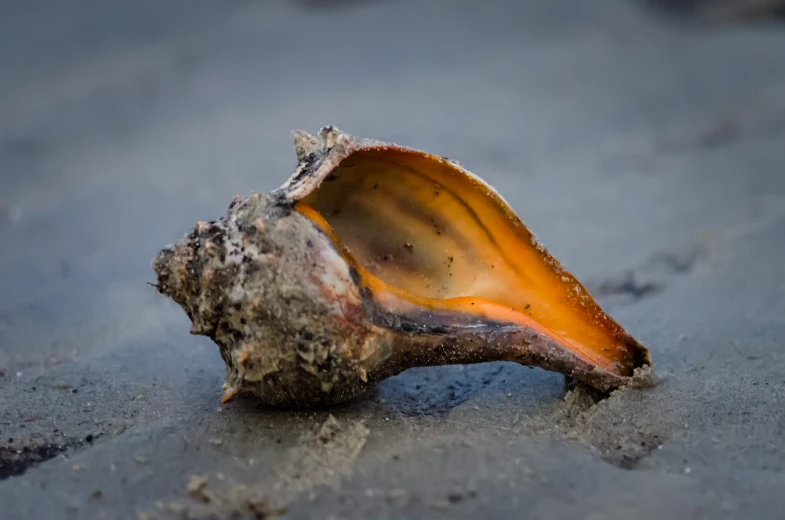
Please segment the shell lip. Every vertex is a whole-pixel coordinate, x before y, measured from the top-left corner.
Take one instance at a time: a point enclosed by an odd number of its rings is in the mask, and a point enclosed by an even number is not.
[[[317,189],[321,184],[342,161],[358,151],[372,151],[381,152],[387,150],[393,150],[425,156],[434,160],[447,163],[492,191],[499,197],[498,193],[481,179],[454,161],[428,153],[418,149],[366,138],[361,138],[342,131],[333,125],[321,128],[317,137],[302,130],[292,131],[295,151],[298,158],[298,165],[288,179],[272,193],[284,195],[291,203],[299,201]]]
[[[413,306],[403,312],[390,311],[377,301],[367,288],[361,292],[367,313],[373,324],[409,338],[435,342],[443,347],[448,342],[456,343],[454,356],[465,356],[479,343],[485,342],[495,346],[496,353],[484,354],[483,359],[491,361],[494,355],[498,356],[496,360],[517,362],[556,371],[583,381],[604,392],[608,392],[628,382],[636,369],[651,366],[648,350],[644,348],[633,348],[630,363],[624,368],[619,362],[609,366],[602,366],[582,356],[565,344],[539,330],[516,323],[502,321],[469,313],[463,313],[446,310],[433,310]],[[424,363],[421,359],[420,364],[429,365],[426,352]],[[627,340],[639,345],[635,340],[628,336]],[[629,376],[622,373],[629,371]]]
[[[431,159],[448,164],[465,175],[491,189],[496,197],[502,198],[500,194],[481,178],[464,167],[460,162],[445,157],[432,154],[416,148],[368,138],[361,138],[349,133],[344,132],[335,126],[325,126],[319,130],[317,137],[302,130],[293,130],[292,135],[296,154],[299,162],[298,166],[286,181],[275,191],[282,191],[290,194],[293,200],[299,200],[308,194],[300,191],[298,183],[306,176],[313,176],[316,182],[315,188],[328,176],[333,167],[325,169],[320,168],[322,161],[318,161],[315,169],[313,163],[318,159],[329,157],[335,159],[335,165],[353,153],[360,150],[371,151],[381,151],[391,149],[425,156]],[[299,168],[303,164],[306,168]]]
[[[539,331],[521,325],[490,320],[479,320],[470,315],[446,316],[422,310],[403,314],[391,313],[382,309],[373,301],[365,300],[374,324],[394,332],[397,337],[405,336],[406,348],[394,349],[394,355],[384,362],[394,368],[381,370],[396,373],[412,366],[427,366],[495,361],[508,361],[561,373],[566,377],[586,384],[604,393],[610,392],[630,382],[636,369],[650,366],[649,358],[636,360],[629,375],[621,374],[618,366],[604,367],[584,358],[563,344]],[[426,345],[420,349],[416,345]]]

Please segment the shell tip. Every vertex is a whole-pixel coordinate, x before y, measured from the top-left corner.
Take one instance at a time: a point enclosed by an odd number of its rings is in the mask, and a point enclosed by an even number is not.
[[[300,130],[296,130],[292,132],[295,151],[299,161],[303,161],[306,157],[312,153],[314,153],[318,150],[319,144],[318,139],[312,135]]]
[[[342,132],[338,128],[334,126],[330,125],[322,128],[319,133],[320,137],[325,141],[325,144],[328,149],[333,148]]]
[[[221,403],[223,404],[227,403],[233,399],[238,395],[238,389],[234,387],[227,387],[224,391],[221,399]]]

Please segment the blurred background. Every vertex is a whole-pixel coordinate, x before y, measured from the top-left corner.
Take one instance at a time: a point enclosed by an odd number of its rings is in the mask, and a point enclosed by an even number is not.
[[[149,287],[152,256],[199,221],[221,217],[233,196],[271,190],[284,182],[296,164],[289,131],[334,125],[349,133],[398,143],[458,160],[494,185],[545,244],[651,352],[656,364],[676,379],[716,360],[718,369],[756,356],[781,369],[781,326],[785,201],[785,36],[780,1],[501,0],[133,0],[39,0],[35,2],[0,0],[0,441],[0,460],[5,465],[0,498],[17,496],[7,518],[62,512],[103,518],[158,498],[155,484],[138,484],[133,492],[103,490],[104,506],[87,499],[101,476],[74,478],[70,462],[60,464],[69,477],[62,493],[44,505],[31,497],[48,478],[27,469],[72,449],[86,456],[86,434],[115,445],[98,458],[119,452],[130,432],[143,432],[150,447],[175,426],[213,435],[227,419],[203,419],[216,404],[224,369],[214,344],[188,335],[188,317]],[[390,381],[355,412],[372,424],[394,415],[423,421],[456,391],[443,389],[460,379],[467,409],[506,394],[528,396],[515,404],[533,417],[563,398],[559,375],[505,368],[478,368],[469,374],[450,368],[408,374]],[[670,404],[700,390],[677,385],[663,391],[657,419],[678,429],[683,421]],[[773,444],[784,420],[759,403]],[[192,469],[183,461],[155,472],[181,481]],[[379,432],[377,455],[396,445],[395,432]],[[201,469],[222,469],[224,461],[196,457]],[[753,348],[722,341],[729,338],[759,338]],[[658,467],[683,466],[679,449]],[[255,420],[296,429],[256,410]],[[754,269],[770,276],[750,283]],[[49,452],[42,445],[70,446]],[[430,388],[421,378],[437,378]],[[514,413],[500,406],[492,413]]]

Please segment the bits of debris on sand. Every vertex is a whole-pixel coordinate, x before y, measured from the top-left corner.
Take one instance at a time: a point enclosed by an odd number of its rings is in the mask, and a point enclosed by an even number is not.
[[[257,476],[252,482],[237,482],[222,474],[213,476],[192,475],[185,486],[190,501],[187,507],[174,501],[168,505],[168,512],[180,518],[190,519],[242,517],[272,519],[285,514],[289,503],[297,497],[310,492],[317,486],[334,484],[353,470],[354,462],[365,445],[369,432],[361,421],[339,421],[330,414],[325,420],[306,430],[295,445],[287,451],[282,461],[265,474]],[[176,512],[171,506],[176,505]]]

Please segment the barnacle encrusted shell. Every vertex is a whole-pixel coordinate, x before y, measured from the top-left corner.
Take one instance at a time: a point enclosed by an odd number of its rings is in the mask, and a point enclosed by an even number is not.
[[[415,366],[507,360],[560,372],[604,392],[624,384],[638,367],[649,365],[648,351],[597,305],[585,288],[540,245],[509,206],[489,185],[453,161],[408,148],[352,136],[329,126],[316,136],[295,132],[295,149],[300,162],[289,180],[274,192],[235,198],[223,219],[198,225],[178,243],[161,251],[153,261],[158,290],[180,304],[193,322],[192,333],[206,335],[218,344],[227,367],[224,399],[240,393],[252,393],[271,405],[305,406],[340,402],[355,396],[385,378]]]

